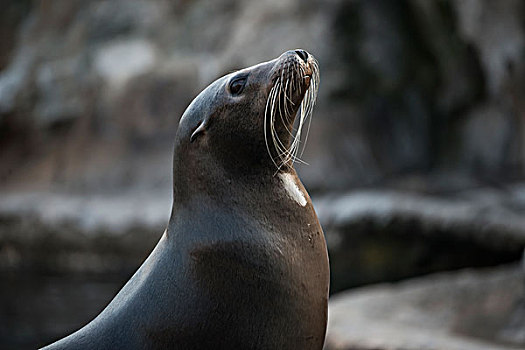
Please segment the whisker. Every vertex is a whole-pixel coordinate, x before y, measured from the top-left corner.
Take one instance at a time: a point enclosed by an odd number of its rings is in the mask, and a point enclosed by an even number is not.
[[[319,84],[319,68],[318,63],[314,58],[310,63],[311,72],[310,77],[310,84],[304,93],[303,98],[297,109],[297,123],[292,123],[296,106],[293,100],[293,93],[301,93],[303,81],[306,75],[306,70],[304,66],[299,64],[293,60],[286,61],[278,74],[273,86],[270,90],[266,104],[264,120],[264,133],[266,148],[273,162],[277,169],[276,174],[285,166],[292,167],[295,162],[303,164],[308,164],[300,158],[304,153],[310,130],[313,110],[317,96]],[[291,138],[288,145],[281,139],[275,124],[278,115],[286,131]],[[270,147],[270,138],[276,156],[273,156]],[[306,123],[306,133],[302,133]]]

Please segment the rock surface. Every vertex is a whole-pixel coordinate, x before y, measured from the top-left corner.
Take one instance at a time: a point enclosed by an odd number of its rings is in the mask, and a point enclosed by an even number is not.
[[[387,190],[365,190],[350,192],[346,194],[314,197],[314,204],[327,238],[330,254],[332,279],[331,291],[336,292],[363,284],[397,280],[418,275],[464,267],[489,266],[518,260],[525,245],[525,223],[522,213],[525,202],[522,196],[523,186],[517,184],[498,191],[490,188],[459,191],[455,194],[435,195]]]
[[[525,33],[523,1],[513,0],[503,2],[446,0],[437,3],[418,0],[395,2],[381,0],[327,1],[250,1],[218,0],[213,2],[148,0],[59,0],[47,3],[15,0],[6,2],[0,34],[9,38],[0,49],[0,189],[30,188],[39,190],[98,191],[142,187],[169,189],[172,140],[182,111],[199,91],[223,73],[275,57],[287,49],[302,47],[310,51],[320,60],[322,81],[319,100],[304,157],[312,166],[298,168],[308,188],[316,192],[347,189],[356,186],[381,184],[394,177],[446,170],[486,182],[523,178],[525,161],[524,120]]]
[[[336,196],[332,195],[315,200],[318,214],[324,227],[329,228],[337,228],[354,225],[367,221],[373,221],[385,226],[394,221],[406,221],[413,225],[419,225],[420,231],[447,231],[457,235],[471,235],[463,238],[488,245],[515,246],[521,247],[525,245],[525,219],[521,212],[521,206],[525,205],[525,198],[515,198],[515,203],[510,203],[508,192],[503,193],[489,189],[478,189],[474,191],[468,191],[448,197],[406,193],[398,191],[363,190],[351,192],[345,195]],[[525,189],[521,184],[514,188],[517,195]]]
[[[171,207],[171,196],[166,193],[158,193],[150,191],[144,193],[134,193],[107,196],[101,195],[77,196],[43,193],[14,194],[3,196],[0,200],[0,271],[24,271],[29,273],[37,271],[45,274],[68,273],[130,273],[136,269],[153,248],[167,225]]]
[[[480,271],[470,270],[432,275],[391,285],[384,284],[361,288],[339,294],[332,297],[329,308],[329,320],[327,340],[325,346],[326,350],[502,350],[516,349],[525,347],[525,309],[523,305],[525,301],[525,276],[521,270],[515,266]]]

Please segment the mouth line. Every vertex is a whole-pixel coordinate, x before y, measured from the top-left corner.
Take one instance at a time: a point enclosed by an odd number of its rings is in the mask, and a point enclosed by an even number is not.
[[[303,79],[306,85],[306,88],[309,88],[312,76],[311,74],[308,74],[304,76]]]

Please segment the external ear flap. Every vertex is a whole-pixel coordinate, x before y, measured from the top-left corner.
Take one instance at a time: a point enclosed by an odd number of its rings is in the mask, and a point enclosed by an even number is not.
[[[200,124],[194,131],[190,137],[190,143],[192,143],[197,137],[200,134],[205,131],[206,127],[206,122],[204,121],[203,120]]]

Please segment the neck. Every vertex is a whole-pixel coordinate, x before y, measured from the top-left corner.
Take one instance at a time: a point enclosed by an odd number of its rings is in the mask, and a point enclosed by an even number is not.
[[[174,164],[173,203],[172,216],[181,208],[190,207],[195,203],[212,207],[233,208],[257,212],[266,206],[276,208],[295,210],[306,205],[308,197],[293,168],[277,172],[274,166],[268,167],[264,170],[258,169],[235,169],[235,171],[226,171],[222,166],[212,159],[202,159],[199,164],[182,161],[176,157]]]

